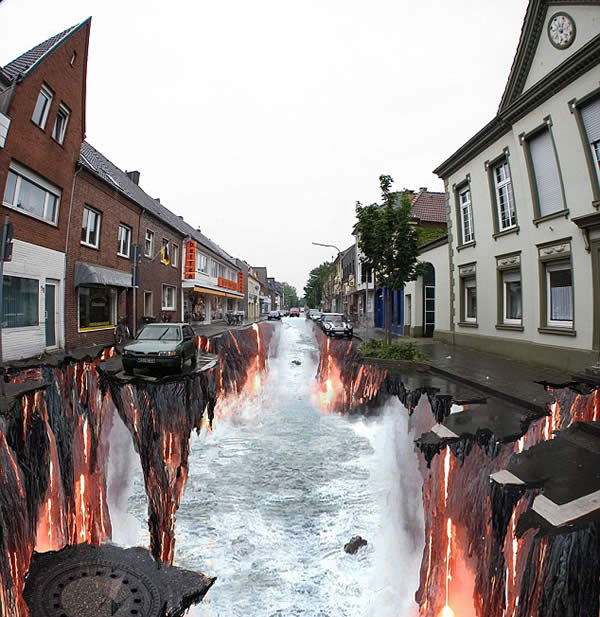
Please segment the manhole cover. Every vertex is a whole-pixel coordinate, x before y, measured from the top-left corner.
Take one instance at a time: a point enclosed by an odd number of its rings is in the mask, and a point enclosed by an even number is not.
[[[45,574],[36,573],[35,586],[28,602],[32,615],[44,617],[160,617],[160,595],[156,586],[144,575],[118,563],[89,561],[67,564],[53,568]]]

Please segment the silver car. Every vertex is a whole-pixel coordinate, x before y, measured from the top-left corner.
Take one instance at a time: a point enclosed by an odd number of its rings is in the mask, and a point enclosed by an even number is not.
[[[353,336],[353,326],[343,314],[333,313],[323,313],[321,316],[321,327],[324,333],[329,336],[338,336],[352,338]]]

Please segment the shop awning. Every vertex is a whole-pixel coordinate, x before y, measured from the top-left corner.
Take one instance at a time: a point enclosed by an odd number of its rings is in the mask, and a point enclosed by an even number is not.
[[[231,293],[224,292],[208,288],[201,287],[197,286],[194,286],[193,291],[195,292],[212,295],[230,298],[237,299],[243,299],[243,295],[235,295]]]
[[[132,288],[132,272],[128,272],[79,261],[75,263],[75,272],[74,276],[75,282],[75,287],[86,285],[97,285],[128,288]]]

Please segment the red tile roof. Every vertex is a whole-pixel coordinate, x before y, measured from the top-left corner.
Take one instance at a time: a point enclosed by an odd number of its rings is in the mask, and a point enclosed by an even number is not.
[[[412,203],[412,215],[421,222],[438,223],[447,224],[446,213],[445,193],[431,192],[424,190],[420,190],[411,197]]]

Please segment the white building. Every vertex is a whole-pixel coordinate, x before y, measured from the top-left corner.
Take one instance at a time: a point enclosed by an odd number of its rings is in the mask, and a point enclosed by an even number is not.
[[[531,0],[508,81],[497,116],[435,170],[445,183],[449,229],[450,292],[449,297],[449,331],[437,333],[457,343],[571,370],[591,365],[596,360],[600,346],[600,8],[599,2]]]

